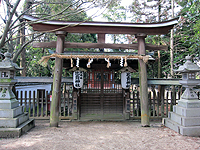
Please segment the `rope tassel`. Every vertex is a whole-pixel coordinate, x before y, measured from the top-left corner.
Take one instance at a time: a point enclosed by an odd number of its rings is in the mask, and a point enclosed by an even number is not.
[[[90,64],[93,62],[93,58],[91,59],[89,59],[87,64],[87,68],[90,68]]]
[[[79,68],[79,58],[77,57],[76,63],[76,67]]]
[[[120,62],[120,66],[123,67],[123,57],[121,57]]]
[[[111,65],[110,60],[109,62],[109,58],[105,58],[105,60],[107,63],[107,67],[108,69]]]
[[[71,57],[71,67],[73,67],[73,59]]]
[[[125,60],[124,67],[127,67],[128,66],[127,61],[127,57],[125,57]]]

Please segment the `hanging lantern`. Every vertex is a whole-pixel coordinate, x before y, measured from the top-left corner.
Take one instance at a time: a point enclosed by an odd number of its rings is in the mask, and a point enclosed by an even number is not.
[[[123,89],[129,89],[129,88],[131,85],[131,73],[136,71],[132,69],[132,68],[128,66],[126,67],[125,67],[119,70],[120,73],[121,71],[121,84]]]
[[[122,72],[121,75],[121,84],[123,89],[128,89],[130,87],[131,83],[131,73],[129,72]]]
[[[74,71],[73,74],[73,83],[75,88],[81,88],[83,85],[83,71]]]
[[[74,72],[73,73],[73,84],[75,88],[82,88],[83,84],[83,78],[84,72],[88,71],[87,70],[83,68],[79,67],[80,68],[74,67],[68,71]]]

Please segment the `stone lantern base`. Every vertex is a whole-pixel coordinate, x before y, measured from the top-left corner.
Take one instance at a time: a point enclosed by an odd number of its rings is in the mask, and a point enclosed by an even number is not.
[[[12,62],[11,60],[12,54],[8,52],[4,53],[5,59],[0,62],[0,138],[17,137],[21,136],[22,134],[35,126],[35,123],[33,119],[29,119],[29,116],[27,112],[24,113],[23,108],[22,106],[19,106],[19,103],[15,95],[12,91],[12,88],[17,81],[17,80],[14,79],[15,73],[16,70],[20,70],[23,68],[19,68],[17,64]]]
[[[187,136],[200,136],[200,100],[196,99],[197,100],[188,100],[182,99],[178,101],[178,104],[173,106],[173,112],[169,112],[168,117],[169,118],[163,118],[163,125],[164,125],[177,132],[180,134]]]
[[[20,137],[21,135],[29,130],[35,126],[35,124],[34,119],[29,119],[29,117],[28,113],[23,111],[23,106],[19,106],[19,102],[15,99],[11,99],[13,100],[0,100],[0,138],[1,138]]]

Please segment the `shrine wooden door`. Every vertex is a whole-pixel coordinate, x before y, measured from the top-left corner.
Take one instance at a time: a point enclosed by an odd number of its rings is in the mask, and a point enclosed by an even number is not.
[[[124,104],[122,92],[121,84],[115,82],[114,75],[113,71],[109,70],[99,69],[101,70],[94,70],[91,72],[87,72],[87,80],[85,83],[81,93],[80,112],[80,119],[83,120],[122,120],[123,118],[123,112]]]

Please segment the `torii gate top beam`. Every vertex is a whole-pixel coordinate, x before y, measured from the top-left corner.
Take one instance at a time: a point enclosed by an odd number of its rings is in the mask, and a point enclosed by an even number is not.
[[[38,18],[32,16],[24,15],[24,19],[34,22],[30,24],[33,28],[33,30],[38,31],[46,32],[65,31],[69,33],[90,33],[101,34],[99,33],[108,34],[130,34],[132,35],[140,33],[144,33],[148,35],[158,35],[165,34],[169,33],[169,30],[173,28],[173,26],[177,24],[178,22],[178,18],[173,19],[168,21],[156,23],[135,23],[115,22],[85,22],[63,21],[55,20],[57,21],[51,20],[42,20]]]

